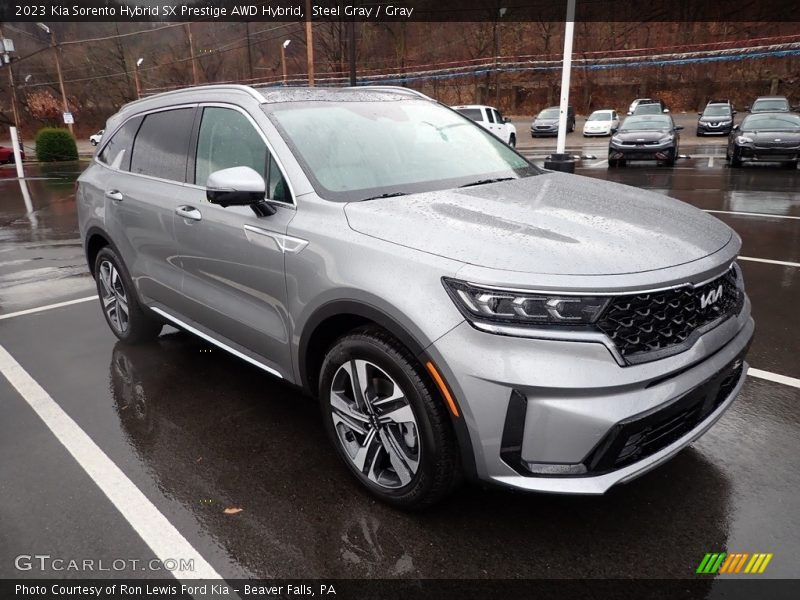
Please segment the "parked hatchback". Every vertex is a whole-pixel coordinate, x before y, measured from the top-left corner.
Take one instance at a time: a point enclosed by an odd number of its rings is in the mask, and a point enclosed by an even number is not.
[[[530,127],[531,137],[549,136],[554,136],[558,135],[560,114],[560,108],[556,106],[543,109],[535,118]],[[567,132],[574,132],[576,120],[574,109],[570,106],[567,111]]]
[[[168,322],[319,398],[325,430],[344,465],[363,486],[385,502],[404,507],[428,506],[452,490],[462,475],[523,490],[599,494],[660,464],[705,432],[733,402],[745,375],[744,357],[754,329],[736,257],[742,242],[728,226],[706,213],[662,195],[599,180],[542,170],[472,121],[418,93],[404,88],[291,89],[209,86],[166,93],[128,104],[108,121],[100,151],[78,181],[77,198],[81,236],[106,319],[115,336],[130,344],[154,339]]]

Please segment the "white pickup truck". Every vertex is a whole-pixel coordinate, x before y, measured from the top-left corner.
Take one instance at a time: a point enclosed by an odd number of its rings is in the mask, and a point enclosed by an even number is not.
[[[515,147],[517,138],[517,134],[515,126],[502,116],[496,108],[483,105],[462,105],[451,107],[456,111],[479,124],[509,145]]]

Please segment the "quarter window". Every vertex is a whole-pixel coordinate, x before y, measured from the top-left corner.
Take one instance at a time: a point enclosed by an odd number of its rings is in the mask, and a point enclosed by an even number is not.
[[[488,122],[490,123],[494,123],[494,117],[491,109],[484,109],[486,110],[487,118]]]
[[[130,119],[117,131],[103,148],[98,156],[98,160],[103,163],[120,169],[126,171],[130,169],[132,143],[142,121],[142,117],[135,117]]]
[[[187,153],[195,109],[188,108],[163,111],[149,114],[145,117],[134,142],[130,168],[131,172],[181,182],[185,181]]]

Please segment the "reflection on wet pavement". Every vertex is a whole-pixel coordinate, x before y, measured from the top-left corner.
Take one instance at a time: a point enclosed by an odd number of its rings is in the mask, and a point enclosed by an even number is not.
[[[17,180],[14,168],[0,168],[0,310],[8,312],[32,306],[44,305],[66,297],[91,293],[93,285],[88,274],[77,230],[77,219],[74,198],[74,181],[86,164],[77,163],[26,165],[26,180]]]

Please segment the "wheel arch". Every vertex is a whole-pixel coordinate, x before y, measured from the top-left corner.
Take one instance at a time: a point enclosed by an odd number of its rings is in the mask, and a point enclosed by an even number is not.
[[[425,350],[429,344],[423,342],[410,332],[394,318],[379,308],[366,302],[353,300],[336,300],[324,304],[315,310],[305,323],[298,347],[298,365],[299,383],[306,393],[316,398],[317,392],[319,371],[327,351],[335,340],[355,328],[366,325],[376,325],[384,329],[406,346],[424,366],[429,359]],[[463,413],[457,418],[448,409],[448,414],[456,435],[464,475],[470,479],[477,480],[477,473],[475,455],[472,445],[471,436]],[[446,402],[442,396],[441,401]]]
[[[95,260],[100,250],[106,246],[110,246],[116,253],[117,250],[110,237],[104,230],[97,226],[92,226],[86,232],[84,240],[84,250],[90,273],[94,276]]]

